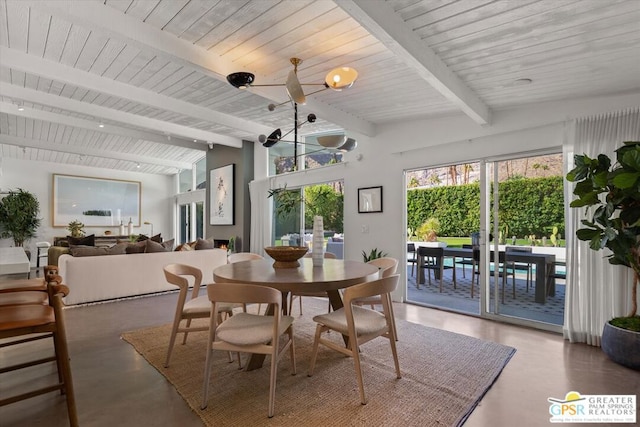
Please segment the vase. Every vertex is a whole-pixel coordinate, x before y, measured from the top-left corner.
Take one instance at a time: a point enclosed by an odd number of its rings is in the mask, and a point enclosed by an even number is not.
[[[601,341],[601,347],[604,353],[612,360],[617,363],[632,369],[640,370],[640,332],[623,329],[606,322],[603,331]]]
[[[323,220],[323,216],[314,216],[313,228],[312,247],[312,261],[314,267],[318,266],[322,266],[324,261],[324,239]]]

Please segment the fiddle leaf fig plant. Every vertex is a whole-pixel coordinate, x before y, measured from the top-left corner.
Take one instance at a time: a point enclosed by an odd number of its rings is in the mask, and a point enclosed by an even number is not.
[[[567,180],[576,183],[573,193],[578,197],[569,204],[574,208],[586,208],[589,218],[581,221],[584,227],[575,231],[578,240],[589,241],[590,248],[597,251],[607,247],[610,251],[609,260],[611,264],[624,266],[633,269],[632,308],[624,323],[629,323],[628,318],[632,318],[636,326],[625,328],[640,331],[640,318],[637,305],[637,290],[640,277],[640,141],[626,141],[623,146],[616,150],[616,161],[614,165],[608,156],[601,154],[592,159],[586,155],[578,155],[574,157],[575,167],[567,175]]]
[[[12,238],[16,247],[22,247],[26,241],[36,236],[36,232],[41,223],[41,219],[38,218],[39,210],[39,203],[36,197],[31,193],[22,189],[10,190],[7,195],[0,200],[0,237],[5,238]]]

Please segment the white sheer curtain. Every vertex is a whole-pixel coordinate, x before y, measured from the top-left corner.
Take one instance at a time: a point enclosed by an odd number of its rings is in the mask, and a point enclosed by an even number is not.
[[[565,308],[564,337],[572,342],[582,342],[600,347],[600,340],[604,323],[613,317],[626,315],[630,308],[632,275],[629,268],[610,265],[606,256],[609,250],[595,251],[590,249],[587,242],[579,241],[575,236],[575,230],[581,227],[581,220],[585,218],[584,209],[571,208],[566,212],[567,260],[567,278]],[[572,152],[576,154],[585,154],[592,158],[601,153],[606,154],[615,162],[614,151],[626,140],[640,140],[640,108],[626,111],[575,120],[573,134],[569,139],[569,146],[565,152]],[[565,196],[567,200],[572,200],[573,183],[569,183]]]
[[[272,199],[268,197],[268,191],[271,187],[271,178],[261,179],[249,182],[249,190],[251,206],[251,223],[250,228],[251,242],[249,251],[255,253],[265,256],[263,247],[271,245],[272,223]]]

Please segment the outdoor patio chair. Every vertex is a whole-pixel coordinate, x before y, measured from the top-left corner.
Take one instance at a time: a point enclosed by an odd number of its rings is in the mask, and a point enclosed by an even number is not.
[[[414,243],[407,243],[407,263],[411,263],[411,277],[414,277],[414,273],[417,263],[417,255],[416,248]]]
[[[526,292],[528,292],[530,285],[532,281],[533,269],[533,263],[521,262],[509,261],[508,259],[510,253],[518,252],[523,253],[532,253],[532,248],[530,247],[510,246],[506,246],[505,249],[507,260],[508,265],[516,271],[526,271]]]
[[[469,266],[473,266],[474,263],[473,256],[471,257],[454,257],[454,266],[457,265],[462,265],[463,278],[464,277],[466,277],[466,267]],[[473,245],[469,244],[464,244],[463,243],[462,248],[467,249],[473,249],[474,247]]]
[[[440,292],[443,290],[443,281],[444,271],[447,269],[453,269],[453,281],[454,289],[456,289],[456,270],[453,265],[449,266],[444,264],[445,257],[444,252],[444,248],[440,247],[426,247],[420,246],[417,251],[417,255],[422,258],[422,269],[426,271],[428,275],[429,285],[431,285],[431,271],[434,271],[434,279],[437,278],[436,272],[439,274]],[[420,285],[419,280],[417,280],[416,285],[418,289]]]

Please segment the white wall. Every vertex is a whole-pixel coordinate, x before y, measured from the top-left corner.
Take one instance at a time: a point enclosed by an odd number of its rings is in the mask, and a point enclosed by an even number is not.
[[[118,171],[80,166],[11,159],[2,163],[0,177],[0,190],[5,191],[11,189],[21,188],[33,193],[37,198],[40,204],[40,215],[42,222],[36,237],[24,246],[32,251],[32,265],[35,265],[36,241],[46,241],[53,243],[53,236],[66,236],[68,232],[65,227],[52,227],[52,215],[51,211],[52,201],[52,174],[60,174],[139,181],[141,182],[142,195],[141,208],[141,223],[148,221],[153,223],[154,234],[162,233],[164,240],[174,238],[173,213],[173,197],[175,193],[173,177],[167,176]],[[111,230],[113,234],[118,234],[118,227],[85,227],[86,234],[104,235],[105,230]],[[150,226],[141,224],[141,227],[134,227],[134,234],[150,234]],[[13,246],[13,239],[0,239],[0,247]]]
[[[619,110],[640,105],[640,95],[634,94],[615,97],[597,98],[559,103],[541,104],[524,108],[494,113],[491,126],[480,127],[465,116],[449,117],[430,120],[416,120],[377,127],[377,136],[372,138],[347,132],[358,141],[358,148],[344,157],[348,164],[341,167],[333,166],[324,170],[311,170],[279,176],[274,182],[275,188],[286,184],[290,187],[343,178],[345,187],[344,218],[345,242],[345,258],[362,260],[362,252],[377,248],[398,259],[404,259],[406,249],[404,245],[406,231],[404,174],[405,170],[508,156],[530,152],[555,150],[560,153],[570,119]],[[383,186],[383,212],[359,214],[357,208],[357,188]],[[256,150],[256,163],[265,162],[258,157],[266,155],[266,150],[258,146]],[[256,179],[260,178],[256,168]],[[404,268],[399,271],[404,276]]]

